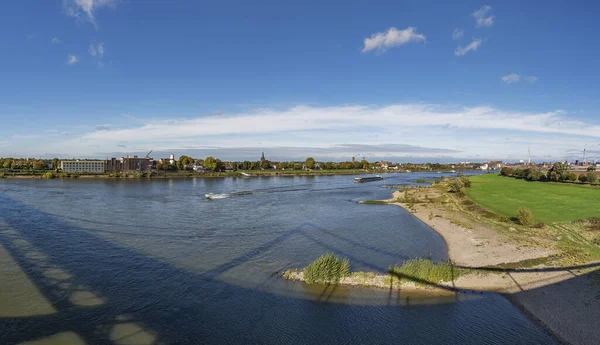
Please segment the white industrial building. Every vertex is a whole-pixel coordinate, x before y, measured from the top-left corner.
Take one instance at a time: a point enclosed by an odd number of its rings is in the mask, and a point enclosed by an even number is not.
[[[61,170],[65,172],[72,173],[105,173],[106,161],[81,161],[77,160],[75,161],[61,161]]]

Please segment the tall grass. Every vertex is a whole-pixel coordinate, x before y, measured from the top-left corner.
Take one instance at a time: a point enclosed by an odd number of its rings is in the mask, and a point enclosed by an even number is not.
[[[340,258],[334,255],[334,253],[322,255],[306,267],[303,271],[305,282],[309,284],[318,283],[326,283],[337,284],[342,279],[350,275],[350,266],[348,258]]]
[[[466,270],[457,268],[447,262],[434,263],[431,259],[428,258],[424,259],[410,259],[400,266],[392,266],[388,271],[388,284],[400,283],[400,281],[411,281],[418,285],[426,285],[429,283],[436,284],[451,281],[466,273]]]

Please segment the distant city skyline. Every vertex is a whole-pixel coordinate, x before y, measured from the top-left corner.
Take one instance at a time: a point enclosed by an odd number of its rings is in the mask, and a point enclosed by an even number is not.
[[[462,1],[458,4],[439,2],[388,1],[377,6],[367,3],[342,6],[346,3],[308,1],[293,5],[272,0],[256,3],[140,2],[109,0],[47,0],[29,6],[17,1],[0,4],[4,58],[0,68],[0,157],[87,157],[94,158],[154,152],[188,154],[200,158],[210,155],[229,160],[244,160],[264,154],[277,160],[297,160],[310,155],[320,160],[349,160],[353,156],[396,161],[438,162],[502,160],[509,161],[527,160],[529,146],[535,161],[582,160],[584,148],[590,161],[600,159],[600,110],[597,58],[600,47],[594,34],[600,30],[595,14],[600,7],[595,1],[576,5],[567,1],[540,3]]]

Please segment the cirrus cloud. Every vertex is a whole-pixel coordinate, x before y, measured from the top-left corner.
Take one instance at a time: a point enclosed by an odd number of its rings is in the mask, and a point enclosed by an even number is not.
[[[458,56],[462,56],[466,54],[471,51],[476,51],[480,46],[483,42],[481,39],[474,39],[473,41],[466,46],[465,47],[461,46],[457,47],[455,50],[455,55]]]
[[[75,18],[79,21],[89,21],[95,27],[97,27],[95,16],[95,12],[100,9],[106,7],[110,8],[114,8],[117,4],[117,0],[63,0],[63,9],[67,15]]]
[[[488,15],[492,9],[490,6],[486,5],[484,6],[483,6],[478,10],[472,13],[472,16],[475,18],[476,22],[476,27],[480,28],[483,27],[491,27],[494,23],[494,21],[495,17],[491,15],[488,16]]]
[[[457,28],[453,30],[452,39],[454,40],[458,40],[464,37],[464,30],[462,30]]]

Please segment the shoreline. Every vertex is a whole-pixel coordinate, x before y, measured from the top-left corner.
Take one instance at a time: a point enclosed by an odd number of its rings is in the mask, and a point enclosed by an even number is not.
[[[598,320],[600,313],[599,286],[592,281],[588,284],[583,277],[591,278],[589,270],[549,266],[542,263],[525,268],[507,269],[502,273],[483,276],[469,276],[460,277],[451,285],[459,288],[476,289],[498,293],[517,308],[533,322],[549,333],[560,344],[593,344],[595,339],[600,339],[600,330],[582,326],[586,320]],[[534,262],[536,258],[549,258],[559,252],[544,243],[536,247],[527,247],[524,251],[508,236],[489,224],[471,219],[462,211],[450,211],[441,206],[430,204],[413,204],[398,202],[404,192],[396,190],[390,203],[400,207],[411,213],[440,236],[446,245],[448,257],[453,263],[461,266],[476,267],[485,271],[484,267],[514,263]]]
[[[373,174],[393,174],[416,173],[436,173],[439,171],[415,171],[395,170],[381,171],[358,169],[352,169],[344,170],[341,169],[337,170],[311,170],[307,171],[291,170],[244,171],[218,172],[180,172],[176,173],[162,172],[132,172],[88,174],[66,173],[70,175],[61,177],[57,175],[51,178],[45,177],[45,173],[61,174],[60,172],[50,171],[35,174],[12,172],[0,172],[0,179],[63,179],[67,180],[84,179],[110,179],[114,180],[125,179],[166,179],[179,178],[183,179],[188,178],[213,178],[236,177],[248,178],[257,177],[283,177],[306,176],[325,176],[348,175]],[[440,170],[441,173],[451,173],[451,171]],[[246,172],[248,176],[241,174]],[[470,171],[468,170],[456,170],[459,171]]]
[[[457,268],[467,270],[450,281],[438,282],[423,282],[416,284],[408,279],[398,285],[390,284],[389,273],[354,272],[339,283],[343,285],[359,285],[367,287],[400,290],[407,293],[422,292],[432,296],[444,296],[462,293],[494,292],[502,296],[525,315],[532,322],[548,333],[560,344],[595,344],[600,337],[600,328],[590,326],[590,320],[600,320],[600,275],[598,269],[600,262],[592,261],[582,265],[550,264],[558,258],[562,251],[554,243],[544,238],[527,238],[526,229],[516,224],[503,224],[477,216],[453,204],[453,197],[433,186],[409,189],[393,192],[393,198],[380,203],[395,205],[412,214],[440,236],[445,244],[449,262]],[[302,272],[297,270],[289,270],[281,276],[286,279],[303,281]]]

